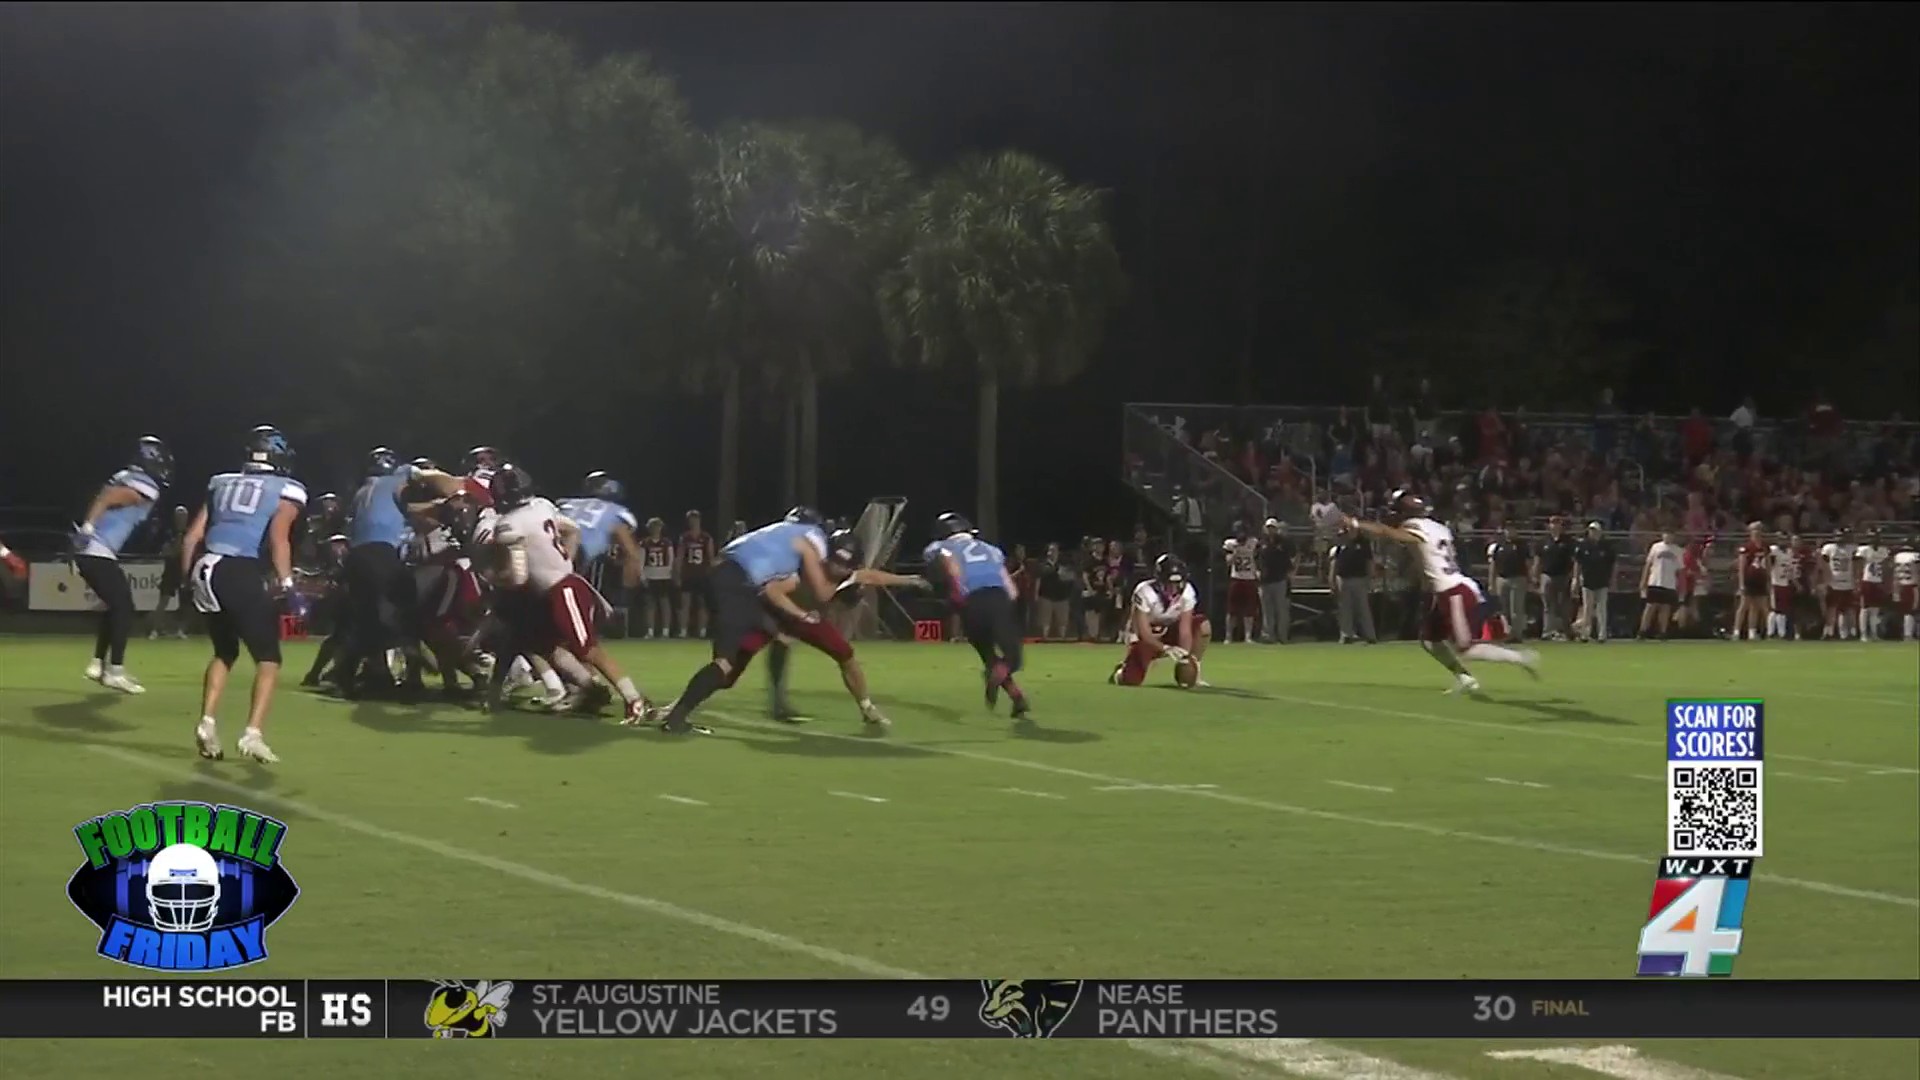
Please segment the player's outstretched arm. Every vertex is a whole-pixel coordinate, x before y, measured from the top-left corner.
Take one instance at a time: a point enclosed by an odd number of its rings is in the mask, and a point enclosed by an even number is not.
[[[921,589],[931,589],[931,584],[925,577],[914,575],[902,575],[878,569],[860,569],[853,572],[850,579],[854,584],[863,586],[902,587]]]
[[[1401,526],[1394,526],[1372,521],[1356,519],[1350,517],[1345,520],[1353,525],[1363,534],[1412,546],[1419,546],[1424,542],[1421,536],[1412,530]]]

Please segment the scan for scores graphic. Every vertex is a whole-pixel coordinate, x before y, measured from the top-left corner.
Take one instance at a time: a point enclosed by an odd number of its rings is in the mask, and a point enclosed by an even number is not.
[[[266,930],[294,904],[300,890],[279,857],[288,830],[281,821],[240,807],[193,802],[159,802],[105,814],[77,825],[74,831],[85,860],[68,882],[67,893],[74,906],[101,930],[97,954],[134,967],[162,971],[212,971],[254,964],[267,957]]]

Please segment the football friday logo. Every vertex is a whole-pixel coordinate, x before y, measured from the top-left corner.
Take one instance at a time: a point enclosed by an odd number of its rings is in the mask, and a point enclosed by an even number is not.
[[[1667,858],[1661,859],[1646,922],[1639,939],[1638,976],[1729,976],[1741,945],[1744,911],[1754,859],[1738,858]]]
[[[73,830],[85,860],[68,881],[67,894],[74,906],[101,930],[97,955],[131,966],[160,971],[212,971],[253,964],[267,958],[265,931],[292,905],[300,890],[278,856],[287,831],[284,822],[239,807],[195,802],[166,802],[141,805],[89,819]]]

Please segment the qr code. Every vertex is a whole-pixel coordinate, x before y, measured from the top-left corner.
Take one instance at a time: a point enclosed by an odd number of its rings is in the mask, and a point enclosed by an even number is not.
[[[1670,764],[1668,790],[1668,854],[1677,856],[1758,857],[1762,855],[1762,768],[1760,764]]]

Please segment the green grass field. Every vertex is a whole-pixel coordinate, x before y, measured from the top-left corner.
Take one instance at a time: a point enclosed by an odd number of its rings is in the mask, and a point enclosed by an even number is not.
[[[347,702],[283,690],[268,732],[282,765],[198,762],[190,744],[205,644],[135,642],[128,665],[151,692],[126,699],[85,683],[86,638],[0,638],[0,974],[114,978],[128,971],[92,955],[97,934],[62,892],[80,857],[71,828],[91,815],[159,798],[239,802],[289,823],[282,854],[304,893],[269,936],[272,957],[248,975],[302,977],[715,977],[1061,975],[1079,977],[1629,977],[1664,829],[1663,699],[1672,696],[1762,697],[1767,702],[1767,852],[1754,883],[1735,978],[1920,977],[1920,666],[1912,645],[1615,644],[1548,648],[1542,682],[1483,664],[1484,699],[1443,697],[1444,672],[1410,646],[1217,647],[1207,660],[1211,691],[1106,686],[1115,647],[1034,647],[1025,677],[1039,725],[1023,733],[983,710],[972,652],[952,645],[863,645],[877,699],[896,721],[886,738],[865,738],[829,664],[810,656],[795,660],[796,700],[817,718],[799,729],[767,723],[759,672],[703,713],[720,734],[681,741],[591,720]],[[1486,1042],[1055,1044],[948,1042],[547,1042],[448,1051],[438,1043],[0,1044],[0,1075],[38,1078],[163,1060],[276,1075],[799,1077],[1319,1077],[1328,1080],[1532,1080],[1600,1075],[1591,1069],[1488,1056],[1541,1045]],[[1655,1042],[1612,1054],[1613,1075],[1651,1080],[1920,1076],[1915,1043]],[[642,687],[670,698],[704,656],[696,644],[617,644]],[[224,710],[228,745],[240,730],[244,686]],[[294,646],[289,665],[303,671],[312,646]]]

